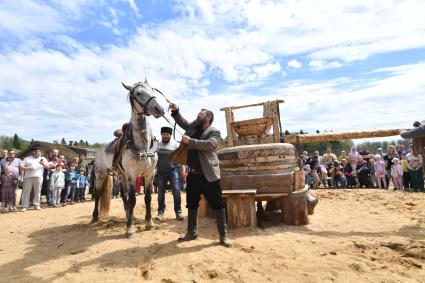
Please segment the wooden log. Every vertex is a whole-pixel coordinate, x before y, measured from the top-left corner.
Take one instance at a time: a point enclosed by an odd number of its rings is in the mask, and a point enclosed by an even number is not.
[[[314,209],[318,202],[318,199],[310,194],[308,192],[307,197],[307,202],[308,214],[310,215],[314,214]]]
[[[246,190],[242,192],[234,191],[229,191],[223,190],[223,197],[226,202],[228,225],[228,229],[235,229],[241,227],[257,227],[257,222],[255,204],[254,196],[255,198],[255,190],[248,191]]]
[[[307,195],[307,188],[300,191],[295,191],[282,198],[281,201],[282,218],[283,222],[287,225],[292,225],[296,226],[303,225],[307,225],[308,223]]]
[[[271,107],[272,116],[272,120],[273,132],[274,142],[279,143],[280,141],[280,132],[281,134],[280,121],[279,109],[279,104],[277,101],[273,102],[273,103]]]
[[[264,102],[260,102],[262,103],[257,103],[245,105],[239,106],[232,106],[221,108],[220,111],[224,111],[229,108],[233,110],[238,109],[251,107],[258,106],[263,106],[264,104]],[[284,100],[282,100],[278,99],[277,101],[276,99],[277,103],[284,103]]]
[[[223,190],[256,190],[258,194],[283,193],[288,193],[293,190],[293,172],[289,173],[270,174],[248,175],[232,175],[230,176],[222,175],[220,180]]]
[[[370,138],[379,137],[395,136],[400,134],[403,129],[382,129],[378,130],[370,130],[354,131],[346,132],[324,133],[307,134],[297,135],[285,135],[284,138],[285,142],[293,144],[302,143],[319,142],[334,141],[354,139]]]

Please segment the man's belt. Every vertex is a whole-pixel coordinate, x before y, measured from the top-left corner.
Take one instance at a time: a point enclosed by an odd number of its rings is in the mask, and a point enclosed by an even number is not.
[[[191,168],[189,166],[188,171],[189,174],[198,175],[204,174],[202,170]]]

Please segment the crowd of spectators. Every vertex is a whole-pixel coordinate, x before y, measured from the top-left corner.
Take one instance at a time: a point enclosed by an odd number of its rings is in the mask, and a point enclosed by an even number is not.
[[[31,155],[22,160],[16,157],[14,150],[4,150],[0,158],[0,169],[1,173],[0,184],[0,191],[1,211],[4,212],[16,211],[16,192],[18,187],[22,187],[22,192],[20,202],[22,212],[26,212],[31,203],[36,211],[41,209],[41,195],[45,194],[48,206],[57,207],[77,203],[84,202],[86,198],[86,191],[92,187],[91,181],[94,177],[94,162],[86,162],[84,154],[69,161],[62,155],[60,155],[58,150],[54,149],[48,158],[42,156],[40,145],[34,144],[31,149]]]
[[[389,189],[391,182],[393,190],[404,191],[419,191],[424,192],[423,158],[421,154],[415,154],[412,145],[408,151],[403,145],[399,145],[397,148],[393,145],[389,145],[385,153],[380,147],[376,153],[370,153],[365,145],[359,153],[355,145],[347,155],[346,151],[341,151],[339,156],[333,153],[330,147],[322,156],[317,150],[311,155],[304,151],[299,161],[304,173],[306,183],[312,188],[318,188],[322,185],[331,188],[374,188]]]

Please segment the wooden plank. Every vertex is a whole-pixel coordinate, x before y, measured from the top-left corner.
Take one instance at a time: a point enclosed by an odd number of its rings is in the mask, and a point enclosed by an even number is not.
[[[288,157],[284,155],[283,155],[278,156],[258,157],[250,158],[232,159],[228,160],[224,160],[220,158],[220,166],[226,167],[228,166],[233,167],[235,166],[232,165],[256,163],[254,164],[263,163],[280,164],[287,163],[291,163],[296,164],[297,160],[295,157],[291,157],[291,156]]]
[[[257,191],[258,190],[252,189],[250,190],[222,190],[222,193],[223,195],[228,194],[246,194],[255,195]]]
[[[293,170],[296,165],[297,164],[291,163],[287,163],[289,164],[276,164],[266,165],[246,166],[240,166],[232,168],[228,167],[225,167],[221,168],[221,171],[226,172],[246,172],[265,171],[276,171],[276,173],[278,173],[283,170],[286,169],[291,169]]]
[[[257,194],[280,193],[287,193],[293,190],[293,172],[289,173],[273,174],[249,175],[232,175],[230,176],[222,175],[220,180],[223,190],[257,190]]]
[[[296,191],[303,190],[305,186],[305,178],[304,174],[301,170],[297,169],[296,169],[294,173],[294,188]]]
[[[239,106],[232,106],[220,108],[220,111],[224,111],[229,108],[233,110],[238,109],[245,108],[249,107],[260,106],[264,105],[264,102],[260,102],[262,103],[257,103],[245,105]],[[279,99],[275,101],[277,101],[277,103],[284,103],[284,100]]]
[[[297,135],[285,135],[284,138],[285,142],[293,144],[302,143],[319,142],[334,141],[354,139],[381,137],[394,136],[399,135],[401,131],[406,129],[381,129],[377,130],[370,130],[354,131],[346,132],[324,133],[307,134]]]

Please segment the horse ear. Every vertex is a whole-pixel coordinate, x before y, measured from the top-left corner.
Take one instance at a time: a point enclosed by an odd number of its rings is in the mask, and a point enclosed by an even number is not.
[[[145,80],[144,83],[149,85],[148,81],[147,80],[145,76]]]
[[[127,85],[122,82],[123,87],[130,91],[132,91],[132,87],[128,85]]]

